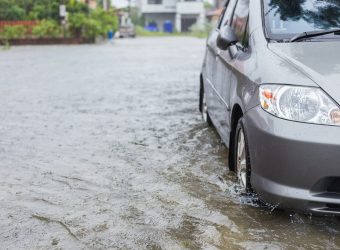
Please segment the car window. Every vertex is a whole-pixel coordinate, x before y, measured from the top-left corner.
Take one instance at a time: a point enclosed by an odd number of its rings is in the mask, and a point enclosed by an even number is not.
[[[239,42],[244,43],[247,35],[247,28],[249,12],[249,0],[239,0],[236,6],[232,20],[232,21],[231,25],[237,37]]]
[[[220,27],[227,25],[231,24],[230,23],[231,18],[234,11],[237,0],[231,0],[227,3],[226,8],[226,10],[221,23]]]
[[[322,0],[324,1],[316,0],[293,1],[281,0],[264,0],[264,12],[266,31],[270,39],[289,39],[301,33],[312,31],[327,30],[336,28],[340,28],[340,0]]]

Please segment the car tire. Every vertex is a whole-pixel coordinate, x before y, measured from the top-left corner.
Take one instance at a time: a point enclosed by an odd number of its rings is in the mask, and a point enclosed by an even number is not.
[[[249,147],[247,137],[247,135],[242,117],[238,122],[235,133],[234,144],[234,153],[233,151],[234,159],[234,167],[236,174],[238,183],[239,183],[245,193],[252,193],[251,180],[251,167],[249,153]]]
[[[209,114],[206,99],[206,94],[203,87],[201,87],[200,100],[200,109],[203,121],[207,124],[207,125],[212,126],[212,122]]]

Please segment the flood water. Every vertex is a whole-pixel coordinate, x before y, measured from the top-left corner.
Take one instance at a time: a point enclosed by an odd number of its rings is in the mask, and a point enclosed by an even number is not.
[[[248,249],[340,249],[340,220],[335,217],[315,217],[285,212],[262,206],[237,192],[234,174],[227,170],[228,153],[215,131],[202,123],[198,109],[198,78],[204,52],[204,40],[193,38],[136,38],[116,41],[114,45],[106,44],[79,46],[36,46],[14,47],[7,51],[0,52],[0,249]]]

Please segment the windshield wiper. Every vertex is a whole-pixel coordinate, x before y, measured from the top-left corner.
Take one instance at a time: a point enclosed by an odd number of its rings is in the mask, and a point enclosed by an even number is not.
[[[334,30],[322,31],[318,31],[304,32],[290,39],[290,42],[296,42],[305,39],[321,36],[333,33],[339,33],[340,31],[340,29],[332,29]]]

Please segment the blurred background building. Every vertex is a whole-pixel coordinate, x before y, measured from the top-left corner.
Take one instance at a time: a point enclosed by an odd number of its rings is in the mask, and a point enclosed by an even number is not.
[[[202,0],[139,0],[137,3],[141,15],[145,21],[145,25],[150,27],[154,26],[158,31],[167,31],[167,29],[171,29],[171,25],[177,32],[187,32],[191,26],[195,25],[203,25],[205,20],[205,14],[204,5]]]

